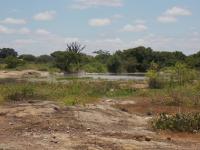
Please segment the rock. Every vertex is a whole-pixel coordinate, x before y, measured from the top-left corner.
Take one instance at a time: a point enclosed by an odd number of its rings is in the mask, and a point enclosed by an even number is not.
[[[106,102],[113,102],[111,101],[113,100],[110,99],[106,100]]]
[[[87,131],[91,131],[91,128],[87,128]]]
[[[49,142],[57,144],[59,142],[55,140],[52,140]]]
[[[193,133],[198,133],[198,131],[197,130],[193,130]]]
[[[148,112],[146,113],[148,116],[152,116],[154,114],[152,112]]]
[[[54,139],[56,139],[56,136],[51,137]]]
[[[145,141],[149,141],[148,142],[152,140],[152,138],[150,137],[145,137]]]
[[[170,141],[172,140],[171,137],[167,137],[167,140]]]
[[[59,107],[54,106],[53,109],[57,111],[59,111]]]
[[[127,112],[129,111],[125,108],[121,108],[121,111],[126,112]]]
[[[10,122],[9,125],[14,125],[14,124]]]

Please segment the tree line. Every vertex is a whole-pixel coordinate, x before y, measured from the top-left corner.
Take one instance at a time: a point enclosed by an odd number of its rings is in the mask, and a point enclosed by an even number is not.
[[[71,43],[67,44],[66,49],[61,51],[56,51],[49,55],[42,55],[37,57],[33,55],[29,54],[25,54],[19,55],[14,49],[10,48],[4,48],[0,49],[0,64],[5,63],[7,68],[15,68],[20,65],[24,65],[26,63],[38,63],[51,64],[55,67],[59,68],[60,70],[65,72],[72,73],[81,71],[92,72],[103,72],[120,73],[125,72],[129,73],[140,72],[146,72],[150,68],[152,63],[158,64],[158,68],[161,68],[173,66],[178,62],[182,63],[186,65],[191,68],[200,69],[200,51],[194,54],[187,56],[181,51],[170,52],[166,51],[154,51],[153,49],[144,47],[142,46],[134,48],[123,50],[119,50],[112,54],[108,51],[103,50],[99,50],[94,52],[95,56],[87,55],[83,51],[86,47],[76,42]]]

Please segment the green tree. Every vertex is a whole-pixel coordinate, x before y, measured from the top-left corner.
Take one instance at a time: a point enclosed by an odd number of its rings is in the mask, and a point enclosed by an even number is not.
[[[53,58],[52,56],[46,55],[42,55],[36,58],[36,60],[37,63],[52,63],[54,59]]]
[[[93,52],[97,55],[95,57],[96,61],[101,62],[99,63],[106,64],[107,63],[111,55],[110,54],[108,51],[100,50]]]
[[[67,44],[67,48],[66,51],[58,51],[51,54],[51,56],[55,59],[55,63],[57,67],[64,71],[71,73],[71,72],[75,72],[79,71],[80,67],[81,59],[82,61],[82,56],[83,56],[81,52],[85,49],[85,46],[83,46],[80,44],[76,42],[71,42],[73,43]]]
[[[10,68],[15,68],[20,65],[24,64],[25,63],[21,60],[20,60],[17,58],[13,56],[9,56],[5,58],[6,67],[12,69]]]
[[[123,69],[121,58],[117,55],[116,54],[111,57],[110,58],[108,61],[107,68],[108,66],[108,71],[112,73],[121,73]]]
[[[5,58],[10,56],[17,57],[18,54],[14,49],[10,48],[3,48],[1,49],[0,50],[0,58]]]
[[[18,58],[28,62],[35,62],[36,61],[36,57],[34,55],[28,54],[22,54],[24,55],[20,55]]]

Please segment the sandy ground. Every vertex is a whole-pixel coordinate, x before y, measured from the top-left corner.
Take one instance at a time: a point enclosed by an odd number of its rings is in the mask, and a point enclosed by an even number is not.
[[[0,71],[0,79],[9,78],[17,79],[21,78],[19,79],[27,78],[31,78],[31,77],[35,78],[42,77],[40,78],[45,78],[49,76],[49,73],[47,72],[32,70],[25,70],[21,71]]]
[[[7,104],[3,106],[0,106],[0,150],[76,150],[146,150],[153,150],[157,149],[168,150],[174,150],[178,149],[183,150],[200,149],[199,135],[197,135],[190,137],[177,134],[175,136],[171,134],[157,133],[150,129],[148,123],[151,117],[143,114],[134,113],[130,113],[112,106],[114,105],[123,106],[128,105],[133,106],[137,104],[133,101],[102,100],[100,102],[83,106],[63,107],[53,102],[46,101],[42,102],[40,101],[23,103]]]

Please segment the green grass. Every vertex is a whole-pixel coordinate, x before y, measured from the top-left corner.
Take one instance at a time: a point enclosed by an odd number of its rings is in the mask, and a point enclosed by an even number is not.
[[[117,82],[105,81],[95,81],[85,80],[87,81],[71,80],[70,82],[66,83],[58,83],[36,82],[10,82],[6,80],[7,81],[1,81],[0,84],[0,100],[1,102],[10,101],[21,101],[33,99],[40,100],[49,100],[58,101],[63,103],[67,105],[84,104],[90,102],[92,102],[104,97],[125,97],[134,95],[136,92],[136,90],[131,88],[129,85],[133,83],[126,82],[127,86],[126,88],[120,86],[121,83]]]

